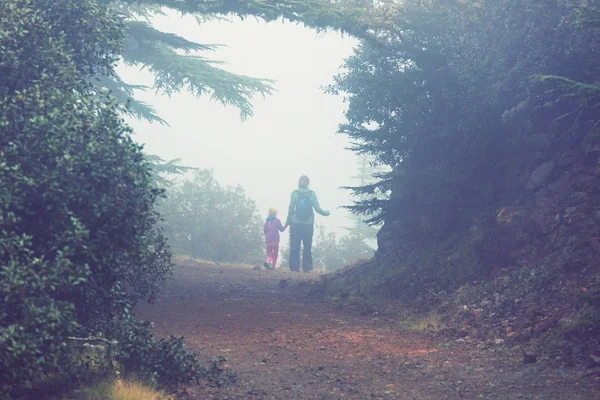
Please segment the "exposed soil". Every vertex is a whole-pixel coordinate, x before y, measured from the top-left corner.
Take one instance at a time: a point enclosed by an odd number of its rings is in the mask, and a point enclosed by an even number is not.
[[[461,399],[600,399],[600,369],[582,367],[558,368],[543,358],[532,364],[523,364],[523,352],[499,346],[488,347],[462,339],[444,342],[422,333],[401,329],[397,320],[354,308],[342,307],[324,298],[311,294],[309,282],[318,275],[292,274],[288,271],[255,270],[250,267],[202,263],[186,260],[180,262],[175,271],[175,278],[154,306],[141,305],[137,312],[142,318],[153,321],[158,336],[183,335],[192,349],[206,359],[221,356],[228,357],[227,367],[236,372],[239,379],[236,383],[220,388],[204,385],[188,388],[191,399]],[[284,278],[288,285],[279,285]]]

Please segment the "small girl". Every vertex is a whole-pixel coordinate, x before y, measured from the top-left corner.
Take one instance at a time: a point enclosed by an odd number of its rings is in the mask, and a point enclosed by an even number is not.
[[[268,216],[264,225],[264,231],[265,237],[267,258],[263,265],[268,269],[273,269],[277,268],[277,262],[279,249],[280,235],[280,231],[283,232],[287,227],[282,225],[281,221],[277,217],[277,210],[273,207],[268,210]]]

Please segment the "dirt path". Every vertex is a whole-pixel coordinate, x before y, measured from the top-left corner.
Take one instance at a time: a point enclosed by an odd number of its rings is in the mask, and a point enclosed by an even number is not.
[[[236,384],[218,390],[207,387],[190,388],[191,397],[201,399],[414,399],[600,399],[600,376],[598,370],[581,368],[554,368],[542,360],[535,364],[522,364],[522,355],[499,349],[481,349],[474,343],[455,341],[444,343],[428,339],[423,334],[402,330],[393,321],[347,309],[341,309],[330,302],[310,295],[306,283],[309,277],[282,271],[254,270],[250,268],[181,261],[164,295],[154,306],[142,306],[138,311],[141,317],[155,322],[157,335],[183,335],[192,349],[206,358],[222,355],[228,358],[227,366],[237,372],[239,379]],[[288,287],[280,288],[280,279],[287,279]]]

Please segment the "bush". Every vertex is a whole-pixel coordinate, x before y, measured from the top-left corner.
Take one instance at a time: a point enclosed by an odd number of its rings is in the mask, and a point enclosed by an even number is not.
[[[367,240],[364,236],[351,231],[349,234],[338,237],[335,232],[329,231],[322,225],[318,225],[318,229],[314,233],[312,249],[313,261],[314,268],[322,272],[327,272],[337,270],[361,260],[371,259],[374,255],[374,250],[367,244]],[[290,253],[289,246],[282,248],[279,266],[288,266]]]
[[[313,262],[316,267],[327,271],[331,271],[339,269],[351,264],[360,259],[368,259],[374,256],[374,250],[368,246],[364,237],[353,234],[345,235],[338,238],[334,232],[329,232],[321,225],[314,239],[313,252]]]
[[[170,272],[171,254],[162,233],[155,227],[158,217],[154,205],[161,191],[152,188],[148,166],[140,147],[133,142],[117,107],[90,90],[89,79],[99,72],[110,72],[119,52],[123,35],[121,21],[94,0],[7,0],[0,2],[0,374],[0,397],[6,398],[18,388],[31,386],[37,378],[46,374],[70,374],[77,371],[77,361],[65,344],[71,335],[86,336],[102,335],[120,340],[119,333],[128,330],[147,338],[149,333],[130,320],[129,311],[138,299],[151,300]],[[184,372],[192,364],[193,355],[184,356],[180,341],[159,342],[160,361],[170,360],[171,377],[177,373],[177,362],[182,361]],[[151,359],[141,369],[158,369],[159,377],[166,374]]]
[[[262,220],[257,214],[255,202],[248,198],[242,187],[222,187],[215,179],[211,170],[201,170],[194,173],[192,178],[170,188],[167,193],[167,199],[160,208],[165,220],[165,228],[170,244],[176,252],[194,257],[227,262],[249,262],[262,256]]]
[[[133,322],[126,331],[121,334],[120,351],[117,359],[123,367],[126,375],[134,375],[161,387],[172,387],[197,381],[201,375],[202,370],[195,355],[187,351],[183,342],[183,337],[176,337],[172,336],[168,339],[155,339],[149,331],[149,324]]]

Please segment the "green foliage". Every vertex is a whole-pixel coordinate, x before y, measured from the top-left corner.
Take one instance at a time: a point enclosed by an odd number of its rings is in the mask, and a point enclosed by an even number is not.
[[[176,337],[172,336],[168,339],[155,339],[150,332],[148,323],[138,323],[134,321],[127,326],[127,330],[118,334],[121,339],[118,360],[123,367],[125,375],[132,375],[163,388],[176,387],[183,384],[196,383],[203,371],[195,355],[187,350],[183,341],[183,337]]]
[[[119,333],[134,330],[137,336],[145,333],[130,319],[130,311],[138,299],[152,301],[160,286],[170,275],[171,253],[161,232],[156,226],[158,218],[154,205],[161,191],[152,186],[148,164],[139,146],[132,141],[129,129],[119,116],[120,109],[91,90],[90,78],[100,72],[110,73],[119,53],[123,34],[119,18],[93,0],[7,0],[0,3],[0,350],[0,396],[7,398],[23,387],[31,386],[41,375],[78,373],[78,361],[65,344],[70,336],[88,337],[100,335],[120,340]],[[191,355],[183,355],[180,342],[157,343],[162,359],[171,360],[168,381],[186,380],[192,364]],[[148,364],[137,366],[152,371],[157,365]],[[181,379],[173,377],[183,370]],[[182,361],[180,370],[173,366]]]
[[[194,1],[183,2],[178,0],[124,0],[124,3],[132,3],[140,5],[160,6],[175,10],[183,14],[202,15],[226,15],[233,14],[243,18],[253,16],[268,22],[282,18],[294,22],[300,22],[309,27],[319,29],[335,29],[358,36],[365,36],[369,28],[368,21],[365,17],[364,8],[369,7],[369,2],[346,0],[337,1],[319,0],[282,0],[265,2],[260,0],[249,0],[242,3],[236,0]]]
[[[157,93],[169,96],[174,93],[186,90],[195,96],[210,95],[212,100],[218,101],[224,105],[232,105],[240,109],[241,117],[245,118],[252,115],[251,99],[256,94],[266,95],[272,92],[271,81],[237,75],[219,68],[222,63],[200,56],[189,54],[193,51],[214,51],[218,46],[210,45],[203,45],[188,41],[174,34],[166,34],[156,30],[147,24],[139,21],[127,21],[129,37],[125,43],[124,62],[129,65],[135,65],[147,68],[154,75],[154,83],[153,88]],[[179,53],[184,50],[184,54]]]
[[[161,32],[152,26],[151,20],[154,15],[164,15],[164,10],[176,11],[182,15],[193,15],[199,23],[225,15],[233,14],[242,17],[254,16],[267,21],[273,21],[279,18],[302,22],[307,26],[318,29],[333,28],[356,35],[366,35],[368,25],[364,16],[364,8],[369,2],[342,1],[334,2],[319,0],[291,0],[266,3],[262,1],[198,1],[194,2],[173,0],[105,0],[114,10],[120,13],[126,24],[128,37],[124,44],[123,60],[127,64],[146,68],[154,74],[153,89],[158,93],[168,95],[185,90],[196,96],[209,95],[212,100],[239,108],[242,119],[253,116],[251,100],[256,94],[267,95],[273,92],[273,81],[234,74],[221,68],[222,62],[210,59],[201,54],[215,50],[220,46],[196,43],[171,33]],[[123,104],[127,104],[127,111],[133,116],[165,124],[152,107],[135,99],[133,89],[145,90],[149,88],[129,85],[116,77],[112,80],[102,80],[98,86],[110,89]]]
[[[600,107],[600,83],[593,83],[589,84],[580,82],[560,76],[550,75],[534,75],[533,78],[543,83],[553,83],[557,89],[563,92],[563,93],[556,96],[557,99],[567,99],[571,98],[588,106],[594,108]]]
[[[339,269],[351,264],[356,261],[362,259],[369,259],[373,257],[374,250],[366,244],[366,238],[360,235],[353,234],[345,235],[339,238],[336,236],[335,232],[328,232],[324,226],[320,225],[314,239],[313,250],[313,262],[315,266],[323,270],[330,271]]]
[[[334,232],[327,232],[324,226],[320,225],[318,230],[315,236],[312,250],[313,258],[313,263],[316,268],[323,270],[335,270],[343,267],[346,265],[343,258],[342,250],[338,246],[338,241]]]
[[[196,170],[196,168],[179,165],[180,159],[175,159],[168,162],[155,155],[145,155],[146,160],[149,164],[152,174],[153,186],[163,188],[167,188],[173,184],[172,177],[175,176],[180,176],[191,170]]]
[[[253,200],[248,198],[241,187],[223,187],[216,181],[211,170],[201,170],[195,172],[191,178],[170,188],[167,199],[161,207],[161,213],[165,219],[164,226],[170,243],[175,252],[210,260],[236,262],[244,261],[248,262],[260,257],[262,250],[262,223]]]
[[[350,136],[355,151],[373,156],[377,164],[388,166],[392,171],[381,176],[377,183],[356,189],[358,193],[370,194],[392,190],[390,199],[376,198],[358,201],[353,210],[372,215],[371,222],[393,222],[396,239],[404,238],[418,244],[447,237],[458,229],[464,229],[472,219],[501,203],[510,202],[525,190],[519,178],[521,159],[539,163],[545,155],[534,152],[533,127],[548,129],[551,121],[568,114],[560,123],[576,119],[596,118],[591,107],[569,114],[580,106],[577,99],[563,98],[552,108],[543,107],[548,101],[557,102],[557,91],[547,91],[528,77],[535,75],[556,75],[594,88],[600,68],[594,56],[600,47],[600,37],[597,30],[581,30],[568,22],[575,19],[573,6],[579,2],[567,0],[548,1],[530,0],[524,2],[487,0],[476,2],[429,0],[407,0],[385,8],[374,28],[383,46],[364,41],[346,62],[344,72],[338,75],[328,91],[332,93],[344,93],[348,100],[347,123],[340,126],[340,132]]]
[[[133,99],[135,90],[146,90],[148,87],[141,85],[130,85],[121,80],[117,75],[109,77],[105,76],[97,77],[95,81],[98,93],[102,95],[104,90],[108,90],[112,96],[122,105],[124,105],[123,112],[128,115],[140,119],[145,119],[151,122],[157,122],[167,126],[167,122],[158,116],[154,108],[148,104],[142,101]]]
[[[344,187],[344,189],[352,190],[355,197],[356,197],[355,204],[359,204],[362,202],[368,202],[375,198],[383,200],[389,198],[389,194],[381,191],[380,187],[376,185],[378,177],[382,176],[384,172],[383,168],[375,164],[373,158],[368,155],[362,154],[358,162],[359,164],[357,174],[351,177],[352,180],[358,181],[358,186],[352,187]],[[351,237],[361,238],[367,241],[376,239],[378,228],[377,226],[373,226],[368,223],[368,218],[355,211],[355,207],[349,206],[344,207],[353,211],[351,218],[353,222],[353,226],[345,228],[349,233]],[[372,186],[376,188],[369,196],[363,189],[368,186]]]
[[[587,2],[578,2],[571,5],[575,12],[574,13],[575,19],[574,17],[573,23],[577,26],[584,29],[600,29],[600,8],[596,5],[591,4],[587,4]]]

